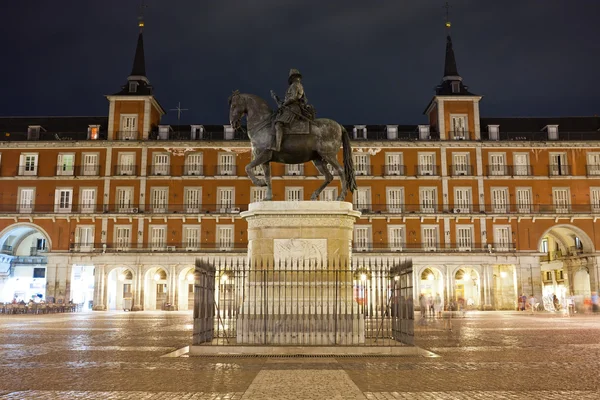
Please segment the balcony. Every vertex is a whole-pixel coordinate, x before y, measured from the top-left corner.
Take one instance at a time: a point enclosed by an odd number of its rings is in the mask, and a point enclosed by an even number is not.
[[[451,175],[452,176],[472,176],[475,174],[473,173],[474,169],[473,166],[469,165],[461,164],[457,164],[459,165],[450,165],[449,167]]]
[[[152,214],[221,214],[236,215],[243,211],[247,211],[249,205],[245,204],[233,204],[229,203],[215,204],[157,204],[143,205],[130,203],[132,204],[110,204],[102,207],[104,213],[116,213],[135,214],[139,213]]]
[[[372,169],[370,165],[361,165],[357,166],[355,163],[355,168],[354,170],[355,176],[372,176]]]
[[[508,177],[523,176],[533,176],[533,170],[531,166],[527,165],[487,165],[487,176],[504,176]]]
[[[78,176],[100,176],[101,167],[100,165],[90,164],[91,165],[76,166],[75,169],[75,175]]]
[[[600,176],[600,165],[588,165],[586,166],[587,176]]]
[[[360,242],[354,241],[352,246],[355,253],[394,253],[398,252],[407,253],[428,253],[432,252],[451,253],[465,252],[480,253],[510,253],[516,251],[515,245],[511,243],[493,243],[489,244],[473,243],[429,243],[415,242],[409,243],[395,242],[391,243],[381,242]]]
[[[473,140],[472,138],[473,136],[471,132],[465,131],[449,131],[447,136],[448,140],[456,141],[457,140]]]
[[[548,165],[548,175],[551,176],[571,176],[571,172],[570,165],[566,164],[562,165]]]
[[[216,165],[218,166],[214,166],[214,175],[217,176],[237,176],[237,170],[236,165]]]
[[[103,131],[99,132],[98,139],[89,139],[89,135],[87,131],[73,132],[56,132],[40,131],[37,136],[33,136],[27,132],[17,132],[3,133],[0,137],[0,141],[43,141],[41,142],[50,141],[75,141],[98,140],[107,140],[107,132]]]
[[[492,136],[487,132],[481,132],[481,138],[485,141],[491,140],[506,141],[546,141],[550,140],[555,141],[555,140],[562,141],[596,141],[600,140],[600,135],[597,131],[581,132],[558,132],[558,139],[549,139],[547,132],[540,131],[536,132],[502,132],[502,131],[497,134],[496,138],[489,138]]]
[[[133,141],[140,140],[141,134],[137,131],[117,131],[115,135],[116,140],[129,140]]]
[[[203,176],[204,174],[204,170],[203,165],[184,165],[183,170],[183,176]]]
[[[404,165],[387,164],[383,166],[383,171],[384,169],[385,176],[405,176],[405,171],[406,169]]]
[[[38,176],[38,165],[32,165],[28,166],[18,166],[17,169],[17,176]]]
[[[438,176],[439,174],[437,166],[433,165],[419,165],[415,167],[415,175],[418,176]]]
[[[151,165],[150,165],[148,173],[149,176],[170,176],[171,170],[170,165],[160,164],[153,165],[155,164]]]
[[[71,243],[69,249],[70,252],[90,253],[116,253],[120,252],[135,253],[151,253],[155,252],[174,253],[206,253],[229,252],[242,253],[248,251],[247,243],[234,242],[226,243],[205,242],[189,243],[171,242],[158,244],[154,242],[134,243],[123,242],[113,243]]]
[[[137,169],[136,165],[132,164],[127,164],[123,165],[117,165],[113,166],[113,176],[137,176]]]
[[[284,176],[304,176],[304,166],[302,165],[297,166],[299,167],[294,167],[292,164],[286,166],[284,169]],[[261,172],[256,175],[263,176],[264,176],[264,172],[261,170],[259,171]]]
[[[380,204],[358,203],[354,203],[353,206],[354,210],[360,211],[364,214],[397,214],[430,213],[435,213],[439,211],[439,206],[436,204],[412,204],[408,205],[404,204]]]
[[[149,137],[150,140],[172,141],[225,141],[223,140],[232,141],[249,141],[247,134],[241,131],[234,131],[236,132],[226,134],[223,128],[216,130],[211,130],[206,128],[202,131],[193,133],[190,131],[170,131],[168,135],[168,139],[160,139],[159,133],[156,131],[150,132]]]

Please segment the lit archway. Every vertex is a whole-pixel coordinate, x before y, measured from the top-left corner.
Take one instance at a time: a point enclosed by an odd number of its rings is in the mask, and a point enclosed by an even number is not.
[[[117,267],[109,271],[107,278],[107,306],[108,310],[131,310],[133,303],[133,296],[134,274],[132,270],[126,267]]]
[[[481,290],[481,284],[479,272],[475,269],[471,267],[464,266],[459,268],[454,275],[454,290],[455,299],[458,303],[463,305],[468,308],[478,308],[481,304],[480,296]]]
[[[0,302],[9,302],[16,298],[19,301],[29,302],[31,300],[38,302],[43,300],[54,301],[60,299],[46,298],[46,276],[47,254],[51,249],[52,245],[50,237],[44,229],[34,224],[28,223],[17,223],[5,228],[0,234]],[[63,298],[62,302],[70,299]]]
[[[193,310],[194,306],[194,268],[187,268],[180,272],[178,282],[178,310]]]
[[[146,271],[144,279],[144,310],[163,310],[168,302],[168,275],[165,269],[161,267],[154,267]]]
[[[420,295],[422,294],[429,299],[429,297],[434,298],[438,293],[443,300],[444,296],[444,277],[442,272],[438,268],[429,266],[424,268],[419,275],[419,285]]]

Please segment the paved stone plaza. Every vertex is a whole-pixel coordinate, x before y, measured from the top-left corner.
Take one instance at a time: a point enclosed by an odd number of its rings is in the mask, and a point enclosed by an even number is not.
[[[87,313],[30,316],[0,315],[0,399],[307,399],[423,399],[444,398],[461,399],[482,398],[505,399],[597,399],[600,393],[600,316],[580,315],[568,318],[550,314],[530,314],[511,312],[474,312],[453,320],[453,331],[444,331],[442,321],[416,327],[416,343],[421,347],[432,351],[440,357],[415,357],[268,358],[162,357],[188,345],[191,340],[191,313],[187,312]]]

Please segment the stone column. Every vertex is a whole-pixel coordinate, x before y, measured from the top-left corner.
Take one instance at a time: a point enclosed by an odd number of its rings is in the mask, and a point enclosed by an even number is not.
[[[105,265],[95,265],[95,279],[94,290],[93,311],[102,311],[106,310],[106,306],[104,301],[105,295],[106,285],[105,272]]]
[[[173,308],[169,310],[177,310],[177,295],[176,297],[178,283],[176,271],[177,267],[176,263],[169,266],[169,278],[167,282],[167,302],[171,304]]]
[[[142,302],[143,298],[143,278],[142,274],[143,270],[142,265],[138,265],[135,272],[134,293],[133,292],[134,299],[134,303],[131,311],[143,311],[143,306]]]

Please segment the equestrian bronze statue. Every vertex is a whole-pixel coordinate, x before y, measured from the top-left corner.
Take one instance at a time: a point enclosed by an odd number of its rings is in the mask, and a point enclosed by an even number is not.
[[[316,200],[325,187],[334,179],[327,166],[330,165],[337,173],[341,182],[341,191],[336,201],[343,201],[350,190],[351,194],[356,188],[351,146],[349,136],[345,128],[334,120],[321,118],[311,119],[315,112],[305,104],[304,90],[299,91],[298,85],[293,85],[299,77],[292,77],[296,70],[291,70],[290,75],[290,88],[283,102],[279,102],[280,110],[273,112],[265,100],[258,96],[235,91],[229,99],[230,109],[230,123],[235,130],[241,129],[241,120],[245,115],[247,124],[247,133],[251,143],[253,159],[245,168],[248,176],[255,185],[268,188],[264,200],[272,200],[270,163],[299,164],[312,161],[319,172],[325,177],[325,181],[311,196],[311,200]],[[264,172],[264,179],[255,177],[253,169],[260,165]],[[337,154],[341,146],[343,149],[343,168],[338,161]],[[281,143],[277,143],[276,132],[280,128]]]

